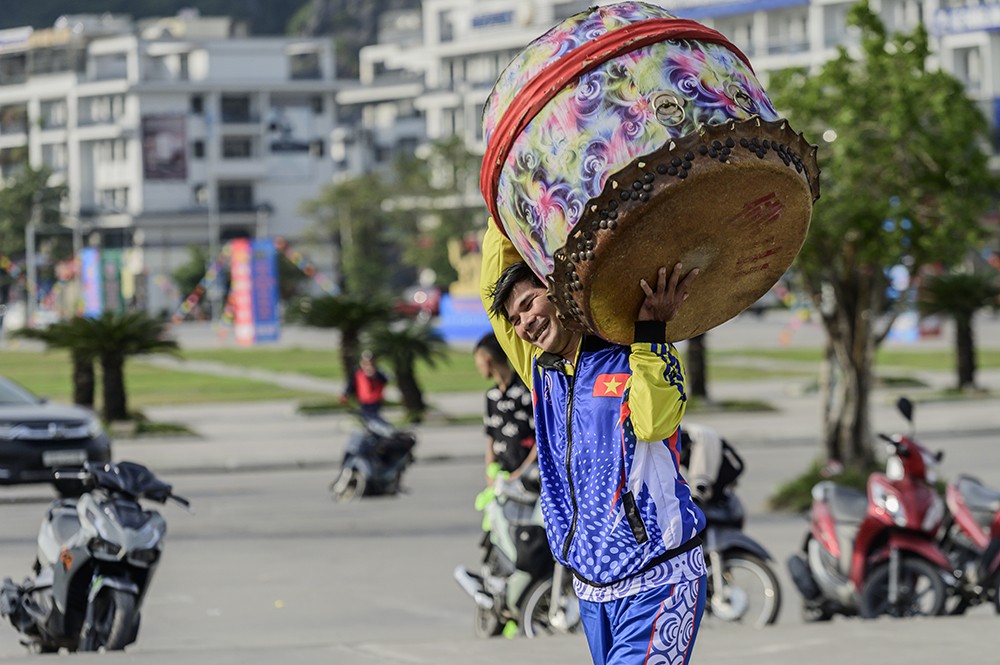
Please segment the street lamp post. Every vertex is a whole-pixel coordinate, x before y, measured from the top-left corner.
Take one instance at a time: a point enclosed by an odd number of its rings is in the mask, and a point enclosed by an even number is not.
[[[267,203],[261,203],[256,208],[256,225],[255,238],[260,239],[269,237],[270,232],[269,227],[269,223],[272,211],[271,205]]]
[[[41,211],[37,192],[32,207],[29,220],[25,228],[26,266],[26,291],[25,328],[32,328],[37,300],[37,264],[35,247],[36,241],[36,233]]]

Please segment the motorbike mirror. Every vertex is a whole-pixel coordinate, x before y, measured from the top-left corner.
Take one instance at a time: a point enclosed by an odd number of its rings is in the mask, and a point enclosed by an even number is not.
[[[943,460],[944,456],[944,452],[945,451],[941,450],[935,453],[934,457],[935,461],[939,463]]]
[[[906,397],[900,397],[897,403],[897,408],[906,420],[912,422],[913,418],[913,403]]]
[[[878,433],[878,437],[887,442],[893,445],[896,443],[891,436],[888,435],[883,433]]]
[[[171,493],[168,497],[177,503],[181,506],[188,512],[191,514],[195,514],[195,511],[191,507],[190,501],[180,496]]]

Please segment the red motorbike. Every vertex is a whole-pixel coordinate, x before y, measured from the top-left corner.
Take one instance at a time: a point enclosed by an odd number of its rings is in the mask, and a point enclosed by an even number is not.
[[[870,618],[885,614],[896,616],[935,615],[943,613],[950,586],[955,586],[952,565],[935,538],[945,517],[944,503],[932,486],[942,453],[932,454],[910,436],[878,434],[889,444],[886,472],[870,474],[865,493],[827,481],[820,482],[812,489],[811,527],[801,552],[788,559],[789,572],[804,599],[803,613],[807,620],[829,620],[834,614],[855,615]],[[907,398],[901,398],[896,406],[912,425],[913,405]]]
[[[953,614],[960,614],[970,607],[984,603],[993,603],[996,610],[1000,614],[1000,492],[983,485],[978,479],[962,475],[949,484],[946,491],[946,501],[949,513],[946,519],[942,545],[953,565],[959,585],[955,594],[959,601],[949,611]]]

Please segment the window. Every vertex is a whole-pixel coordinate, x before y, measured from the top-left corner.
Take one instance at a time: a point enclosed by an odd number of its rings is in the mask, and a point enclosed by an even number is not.
[[[222,121],[228,123],[248,123],[256,121],[251,112],[251,102],[250,97],[246,95],[234,96],[230,95],[221,97],[221,109]]]
[[[0,134],[26,133],[28,129],[28,119],[27,106],[24,104],[17,104],[0,107]]]
[[[120,187],[118,188],[111,188],[99,190],[98,194],[99,198],[99,203],[104,209],[112,211],[126,211],[128,207],[128,187]]]
[[[290,79],[294,80],[314,80],[322,78],[319,53],[314,51],[309,52],[294,53],[289,56]]]
[[[324,154],[325,142],[321,139],[316,139],[311,142],[309,151],[311,156],[318,157],[322,157]]]
[[[197,115],[201,115],[204,111],[203,107],[204,101],[202,95],[192,95],[190,99],[190,113]]]
[[[205,156],[205,142],[202,140],[196,140],[192,142],[192,153],[194,158],[203,159]]]
[[[954,50],[955,76],[964,83],[969,92],[974,93],[979,92],[982,82],[983,69],[981,56],[979,47],[972,47]]]
[[[228,136],[223,138],[222,147],[222,157],[225,159],[246,159],[252,157],[254,152],[253,147],[253,142],[251,137],[237,136]]]
[[[66,101],[62,99],[56,100],[42,101],[40,107],[40,124],[42,129],[46,129],[61,128],[66,126],[68,114]]]
[[[318,115],[322,114],[324,111],[324,102],[323,97],[319,96],[315,96],[311,98],[311,107],[313,114]]]
[[[218,204],[219,210],[224,212],[245,211],[249,211],[254,209],[253,200],[253,189],[251,184],[245,183],[229,183],[218,185]]]

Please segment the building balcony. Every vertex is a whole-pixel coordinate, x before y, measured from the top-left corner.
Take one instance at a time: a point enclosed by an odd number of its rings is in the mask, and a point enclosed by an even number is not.
[[[244,125],[249,124],[260,124],[260,114],[248,112],[224,111],[221,114],[221,122],[224,124],[240,124]]]

